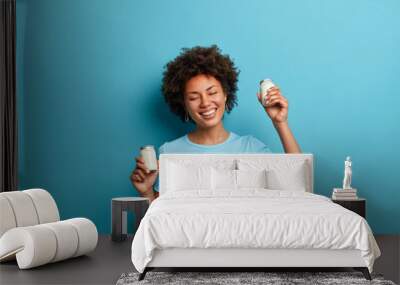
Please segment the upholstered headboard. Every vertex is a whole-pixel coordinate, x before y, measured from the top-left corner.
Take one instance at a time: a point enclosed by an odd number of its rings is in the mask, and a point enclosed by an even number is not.
[[[224,176],[228,171],[236,170],[246,173],[251,173],[265,171],[268,183],[270,187],[265,188],[280,190],[298,190],[302,191],[313,192],[313,154],[160,154],[160,174],[159,178],[160,186],[159,190],[161,195],[169,191],[174,191],[181,187],[192,188],[200,188],[205,189],[212,188],[212,181],[217,175]]]

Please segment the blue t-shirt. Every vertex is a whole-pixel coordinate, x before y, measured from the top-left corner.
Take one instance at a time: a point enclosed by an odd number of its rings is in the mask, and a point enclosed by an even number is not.
[[[256,138],[251,135],[240,136],[230,131],[229,138],[222,143],[213,145],[203,145],[194,143],[190,141],[187,135],[181,137],[170,142],[164,143],[159,149],[159,154],[170,153],[238,153],[271,153],[270,149],[262,142]],[[159,185],[158,177],[153,189],[158,192]]]

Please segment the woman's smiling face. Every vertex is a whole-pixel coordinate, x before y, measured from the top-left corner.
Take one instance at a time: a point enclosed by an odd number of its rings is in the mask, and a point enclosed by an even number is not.
[[[185,108],[189,115],[199,128],[209,128],[218,125],[221,121],[225,110],[226,96],[220,82],[214,77],[201,74],[191,78],[185,85],[184,100]]]

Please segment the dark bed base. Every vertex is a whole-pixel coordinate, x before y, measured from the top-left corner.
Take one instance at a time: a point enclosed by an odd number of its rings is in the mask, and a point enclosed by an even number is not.
[[[151,271],[155,269],[162,269],[162,271],[178,271],[212,272],[241,272],[245,271],[248,272],[279,272],[329,272],[344,271],[348,271],[352,269],[357,271],[361,271],[367,280],[372,280],[369,271],[367,267],[340,268],[331,268],[327,267],[321,268],[297,267],[287,268],[278,267],[274,268],[257,268],[253,267],[245,268],[223,267],[188,267],[176,268],[154,267],[146,267],[142,273],[140,273],[138,280],[140,281],[144,279],[147,272]]]

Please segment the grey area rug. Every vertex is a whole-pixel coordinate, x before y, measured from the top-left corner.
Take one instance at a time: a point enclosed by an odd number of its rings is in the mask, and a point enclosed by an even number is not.
[[[391,281],[383,279],[382,275],[372,275],[373,281],[366,280],[361,272],[160,272],[150,271],[142,281],[138,281],[139,273],[123,273],[116,283],[118,285],[155,284],[159,285],[168,284],[176,285],[193,284],[211,284],[215,285],[220,284],[226,285],[239,284],[282,284],[286,285],[293,284],[325,284],[332,285],[363,284],[396,285]]]

